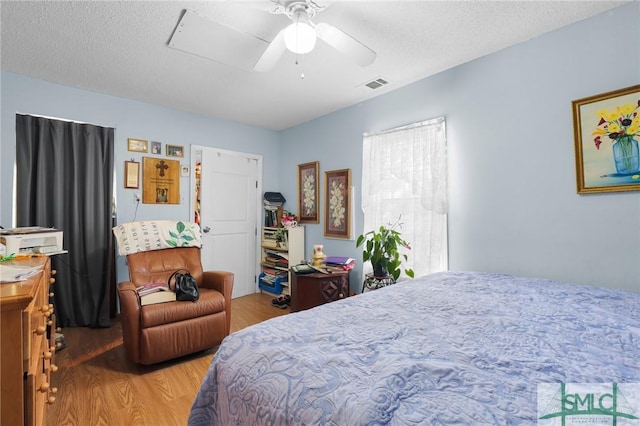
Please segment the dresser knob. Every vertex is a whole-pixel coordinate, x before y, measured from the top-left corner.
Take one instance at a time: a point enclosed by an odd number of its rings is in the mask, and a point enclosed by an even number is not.
[[[60,349],[62,347],[62,343],[61,342],[57,342],[55,345],[57,349]]]
[[[56,349],[56,347],[54,346],[50,346],[49,348],[49,352],[50,351],[54,353],[55,353]]]
[[[47,321],[47,325],[50,326],[54,325],[53,324],[53,322],[54,321],[51,320]]]
[[[54,306],[53,304],[49,304],[48,307],[53,313]]]
[[[51,364],[50,367],[51,372],[55,373],[56,372],[58,371],[58,366],[55,364]]]
[[[55,293],[54,295],[54,292],[50,292],[49,295],[49,297],[54,297]]]
[[[44,358],[48,360],[52,358],[53,354],[52,352],[46,351],[48,352],[44,352]]]
[[[36,334],[39,335],[43,335],[45,333],[46,329],[44,326],[38,326],[35,331]]]
[[[41,384],[38,390],[41,392],[47,392],[50,386],[48,382],[47,384],[46,382]]]
[[[53,269],[51,271],[51,275],[55,275],[57,274],[57,270]]]
[[[50,396],[47,400],[47,403],[51,405],[51,404],[55,403],[56,398],[54,396]]]
[[[344,294],[341,293],[337,296],[340,298],[344,298]]]
[[[58,390],[57,387],[53,387],[52,389],[51,387],[50,393],[52,394],[56,394]]]
[[[49,307],[48,305],[44,305],[40,308],[41,312],[45,313],[49,311]]]
[[[54,330],[57,332],[61,332],[62,329],[59,327],[58,327]]]
[[[54,279],[56,278],[50,278],[49,281],[50,284],[54,284],[56,280]]]

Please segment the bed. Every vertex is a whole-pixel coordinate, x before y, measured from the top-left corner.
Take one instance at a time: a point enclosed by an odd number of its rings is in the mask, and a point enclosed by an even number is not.
[[[640,383],[640,293],[559,283],[545,280],[473,272],[443,272],[405,282],[300,312],[278,317],[234,333],[226,338],[215,355],[191,409],[188,425],[305,425],[534,424],[539,417],[538,384],[581,383]]]

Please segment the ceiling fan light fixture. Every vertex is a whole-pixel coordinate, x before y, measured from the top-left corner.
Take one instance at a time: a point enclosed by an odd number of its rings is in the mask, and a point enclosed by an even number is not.
[[[294,22],[284,30],[284,38],[287,49],[297,54],[304,54],[308,53],[314,49],[316,41],[316,30],[312,27],[308,21],[308,17],[305,11],[301,10],[295,14]]]

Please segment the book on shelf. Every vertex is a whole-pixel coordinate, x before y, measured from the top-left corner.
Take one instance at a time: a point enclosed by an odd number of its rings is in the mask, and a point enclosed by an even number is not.
[[[276,277],[287,277],[289,273],[285,270],[280,270],[271,268],[264,266],[263,266],[262,270],[265,275]]]
[[[288,253],[275,250],[271,249],[266,249],[265,252],[268,255],[272,256],[276,258],[281,258],[289,260],[288,259]]]
[[[143,306],[160,303],[176,301],[176,294],[164,283],[150,283],[137,287],[136,290],[140,298],[140,305]]]
[[[288,283],[288,275],[282,276],[273,276],[266,274],[262,274],[261,277],[261,281],[265,282],[271,285],[273,285],[277,282],[281,283],[279,284],[284,284]]]
[[[264,214],[265,214],[264,221],[264,227],[279,227],[283,214],[283,210],[282,206],[265,205]]]
[[[263,197],[264,197],[264,205],[282,206],[286,201],[286,200],[283,195],[279,192],[265,192]]]

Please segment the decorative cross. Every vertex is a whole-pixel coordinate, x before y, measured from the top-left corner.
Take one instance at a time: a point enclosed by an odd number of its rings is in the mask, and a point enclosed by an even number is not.
[[[169,168],[169,166],[164,163],[164,160],[160,160],[158,164],[155,166],[158,170],[159,168],[159,173],[160,177],[164,177],[165,174],[165,170]]]

